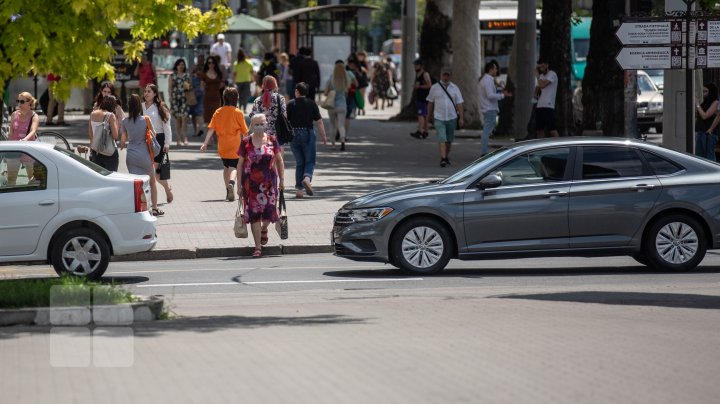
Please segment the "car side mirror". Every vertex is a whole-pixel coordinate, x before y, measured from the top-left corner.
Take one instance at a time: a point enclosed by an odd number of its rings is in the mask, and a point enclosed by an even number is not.
[[[482,190],[494,188],[499,187],[502,183],[502,178],[495,174],[490,174],[482,179],[477,185],[478,188]]]

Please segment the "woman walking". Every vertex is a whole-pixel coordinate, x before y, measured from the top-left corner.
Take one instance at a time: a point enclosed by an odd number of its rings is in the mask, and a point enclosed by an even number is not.
[[[223,164],[223,177],[226,194],[226,201],[235,201],[235,189],[238,161],[238,150],[243,137],[247,135],[248,131],[243,112],[237,108],[239,94],[236,88],[226,88],[223,93],[224,106],[218,109],[214,114],[209,124],[209,128],[204,142],[200,148],[200,152],[205,152],[213,134],[217,133],[218,153]]]
[[[311,183],[313,176],[316,160],[316,146],[317,138],[314,129],[313,122],[317,122],[323,144],[327,142],[326,135],[319,109],[314,100],[308,99],[309,87],[307,83],[301,82],[295,85],[295,98],[288,103],[287,112],[289,120],[293,128],[294,138],[290,144],[296,162],[295,181],[296,198],[303,198],[303,188],[309,196],[313,196],[313,189]]]
[[[172,132],[170,122],[170,113],[165,104],[160,100],[157,85],[150,84],[144,88],[144,103],[142,103],[142,110],[143,114],[149,117],[152,128],[156,135],[158,143],[161,145],[161,151],[154,159],[155,163],[157,180],[163,187],[165,191],[167,203],[171,203],[173,199],[172,189],[168,180],[160,180],[159,175],[159,167],[169,150],[169,146],[172,140]]]
[[[100,86],[100,92],[96,96],[95,101],[93,105],[93,111],[100,109],[100,106],[104,98],[111,95],[115,97],[115,92],[114,85],[109,81],[103,81]],[[122,122],[125,117],[125,114],[119,101],[116,96],[117,105],[113,112],[117,123],[117,129],[119,135],[121,132],[121,126]]]
[[[40,124],[40,117],[33,111],[36,105],[36,100],[29,92],[20,92],[16,100],[18,109],[11,115],[8,139],[18,141],[32,141],[37,139],[37,130]],[[15,159],[7,159],[6,163],[7,165],[8,184],[15,186],[20,167],[21,162],[24,166],[28,180],[33,177],[34,169],[33,158],[26,156],[22,156],[19,160]]]
[[[286,105],[284,97],[278,95],[278,85],[276,80],[273,76],[267,75],[262,79],[262,95],[255,100],[252,111],[250,115],[251,120],[256,114],[264,114],[266,118],[266,123],[265,132],[270,135],[275,136],[276,132],[275,124],[280,113],[286,116]]]
[[[99,128],[107,121],[109,125],[113,142],[117,141],[119,135],[115,112],[117,105],[117,101],[114,96],[108,95],[102,99],[99,108],[93,111],[90,115],[90,119],[88,125],[89,141],[92,146],[94,136]],[[90,161],[110,171],[117,171],[119,164],[119,154],[116,146],[113,155],[104,155],[91,148],[90,153]]]
[[[392,81],[391,71],[385,61],[382,60],[375,63],[373,70],[372,84],[373,90],[376,94],[375,98],[374,109],[378,110],[378,103],[380,103],[381,109],[384,110],[387,97],[387,91],[388,91]]]
[[[250,60],[246,56],[244,49],[240,48],[237,54],[237,59],[234,64],[233,71],[234,81],[237,87],[239,95],[239,102],[241,111],[245,114],[245,110],[251,91],[251,84],[254,79],[254,68]]]
[[[293,93],[293,78],[290,69],[289,58],[288,54],[283,52],[279,57],[280,79],[280,85],[279,85],[281,94],[285,97],[287,102]]]
[[[221,105],[221,97],[220,88],[223,82],[223,75],[219,65],[219,58],[216,56],[209,56],[206,61],[202,72],[197,73],[204,84],[204,93],[203,106],[204,120],[205,124],[209,123],[213,114]]]
[[[176,61],[173,68],[173,72],[168,79],[169,92],[171,96],[171,103],[173,114],[176,119],[176,127],[178,131],[176,141],[178,146],[183,145],[188,146],[187,124],[186,119],[189,115],[189,108],[187,104],[186,94],[191,88],[191,80],[187,70],[185,61],[181,58]]]
[[[127,147],[126,160],[126,165],[129,173],[139,175],[149,175],[150,179],[152,215],[156,216],[161,216],[165,213],[157,207],[157,186],[153,161],[153,157],[146,140],[146,130],[148,126],[147,120],[149,117],[143,115],[140,96],[136,94],[132,94],[128,102],[129,112],[129,116],[124,119],[122,123],[121,139],[119,147],[123,149]],[[151,125],[150,130],[154,132]]]
[[[266,133],[267,120],[264,114],[256,114],[251,121],[252,135],[245,138],[241,143],[238,153],[239,158],[237,168],[241,175],[241,185],[238,189],[238,196],[242,198],[245,207],[243,220],[250,225],[255,245],[253,257],[260,257],[262,253],[262,246],[268,243],[268,226],[278,220],[278,194],[284,190],[284,165],[281,148],[275,137]]]
[[[331,136],[339,131],[339,139],[341,143],[341,151],[345,151],[346,134],[345,123],[347,107],[348,88],[353,84],[358,85],[352,72],[346,71],[344,62],[341,60],[336,60],[333,73],[328,80],[325,87],[325,96],[327,96],[331,90],[335,90],[334,109],[328,110],[330,118],[330,129]],[[335,137],[332,137],[332,145],[335,146]]]
[[[203,116],[203,109],[204,91],[202,87],[203,83],[198,74],[203,71],[205,60],[205,56],[201,54],[197,56],[197,62],[194,66],[191,73],[191,81],[196,100],[196,104],[189,107],[189,114],[193,127],[193,132],[194,136],[200,136],[203,134],[202,125],[199,121]],[[200,130],[198,132],[198,126],[200,126]]]

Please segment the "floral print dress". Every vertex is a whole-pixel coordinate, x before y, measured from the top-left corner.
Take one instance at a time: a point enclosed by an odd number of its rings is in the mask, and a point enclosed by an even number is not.
[[[177,118],[189,116],[189,106],[188,108],[185,92],[185,83],[191,84],[189,74],[186,72],[181,75],[174,73],[171,74],[171,79],[173,83],[173,89],[171,103],[173,114]]]
[[[279,113],[286,114],[286,105],[284,97],[273,91],[270,105],[268,109],[265,109],[262,103],[262,96],[258,97],[255,101],[249,118],[252,119],[255,114],[265,114],[266,118],[266,123],[265,132],[270,135],[276,135],[276,129],[275,125]]]
[[[240,157],[244,158],[243,167],[241,175],[241,185],[243,189],[243,200],[245,209],[243,218],[246,223],[250,223],[262,221],[267,222],[276,222],[278,218],[277,204],[278,196],[278,175],[275,165],[275,156],[282,153],[280,146],[275,137],[268,135],[267,140],[259,149],[252,144],[252,137],[249,136],[242,140],[238,153]]]

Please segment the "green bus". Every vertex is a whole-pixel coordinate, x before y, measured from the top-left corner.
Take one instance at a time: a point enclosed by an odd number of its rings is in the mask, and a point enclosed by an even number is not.
[[[590,29],[592,18],[588,17],[582,17],[577,21],[573,21],[571,25],[571,66],[572,80],[571,84],[573,88],[578,87],[583,79],[585,71],[590,39]]]

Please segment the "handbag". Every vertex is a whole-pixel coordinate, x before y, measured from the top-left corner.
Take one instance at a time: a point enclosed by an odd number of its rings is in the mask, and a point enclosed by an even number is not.
[[[152,127],[150,122],[149,117],[145,116],[146,124],[147,125],[146,130],[146,141],[151,158],[153,159],[159,154],[161,150],[161,146],[152,132]]]
[[[278,115],[275,124],[275,132],[277,137],[281,144],[286,144],[292,142],[293,138],[294,138],[293,129],[287,117],[281,112],[280,105],[280,96],[276,95],[278,106]]]
[[[236,211],[233,229],[234,229],[234,233],[236,238],[248,238],[248,233],[247,224],[243,219],[243,202],[242,197],[238,202],[238,207]]]
[[[194,88],[191,84],[189,89],[185,91],[186,102],[187,106],[196,106],[198,103]]]
[[[365,106],[363,95],[360,91],[356,91],[355,94],[355,99],[357,108],[362,110]]]
[[[169,153],[165,153],[162,162],[159,167],[160,172],[159,173],[160,180],[170,180],[171,178],[171,165],[169,157]]]
[[[285,200],[284,195],[284,191],[280,189],[279,202],[278,201],[279,220],[275,224],[275,228],[278,234],[282,240],[288,239],[289,236],[288,221]],[[285,214],[282,213],[285,212]]]
[[[386,94],[388,99],[393,100],[397,99],[398,98],[398,94],[397,90],[394,86],[390,86],[388,89]]]
[[[324,101],[320,104],[322,108],[330,110],[335,108],[335,103],[336,91],[334,90],[329,90],[328,94]]]
[[[443,90],[446,94],[450,100],[452,104],[455,109],[456,113],[458,116],[458,118],[456,122],[456,129],[461,129],[459,121],[459,115],[456,104],[455,103],[453,99],[450,95],[446,88],[441,83],[437,83]]]
[[[93,138],[91,144],[91,149],[97,153],[106,156],[112,156],[116,150],[116,146],[114,140],[112,139],[109,121],[110,113],[106,112],[100,125],[93,127]]]

